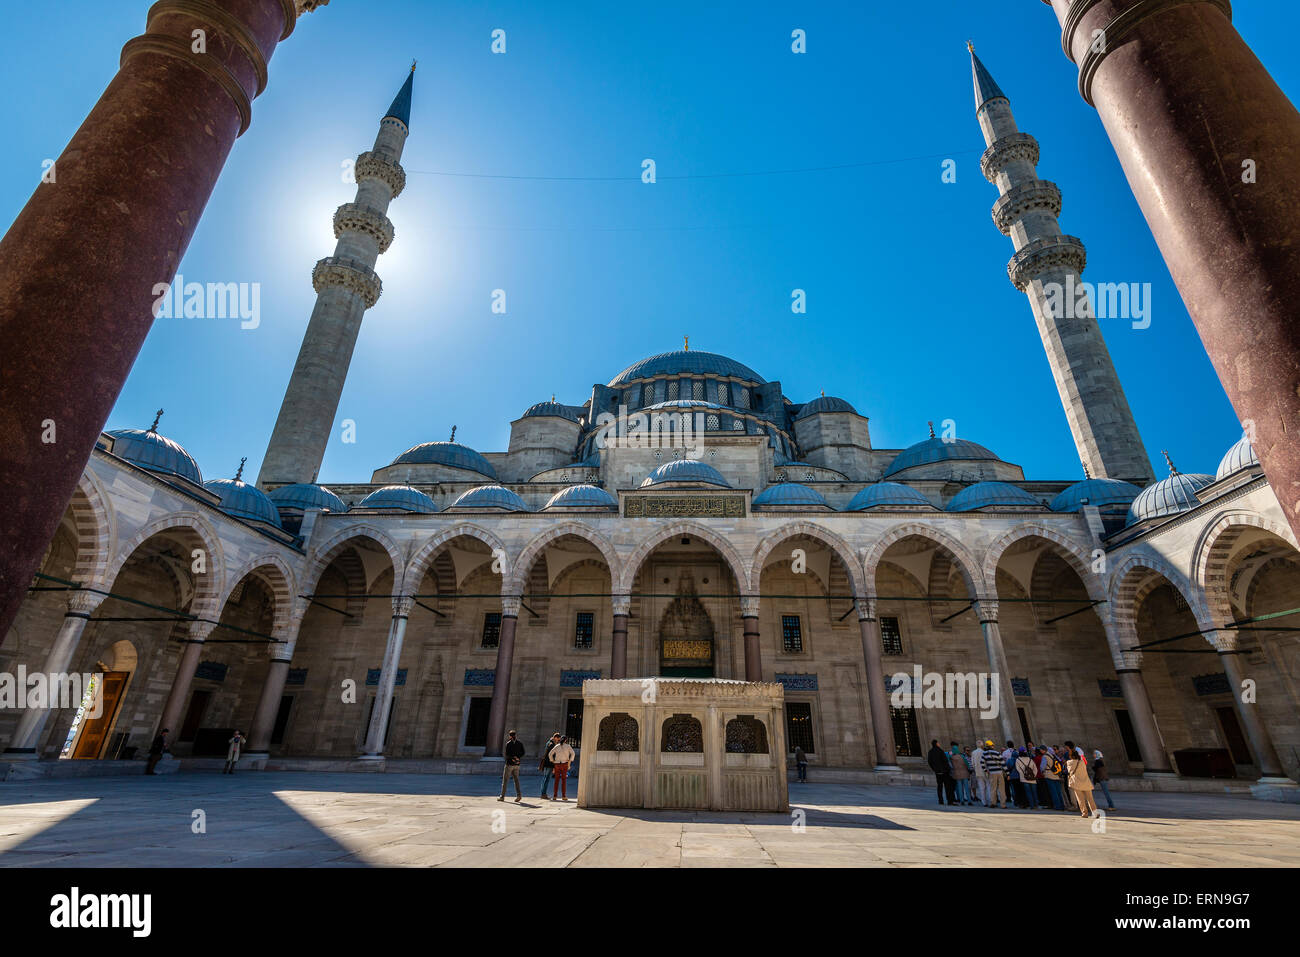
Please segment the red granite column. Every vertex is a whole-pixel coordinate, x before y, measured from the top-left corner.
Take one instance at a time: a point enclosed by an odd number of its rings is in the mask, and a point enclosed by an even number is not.
[[[0,242],[0,447],[0,482],[9,497],[6,521],[0,524],[0,642],[6,634],[151,324],[155,285],[171,282],[235,139],[249,126],[252,99],[266,86],[266,60],[296,24],[295,0],[162,0],[150,7],[146,32],[123,46],[119,71],[54,164],[52,181],[42,181]],[[205,52],[195,52],[195,30],[204,30]]]
[[[745,681],[758,682],[762,681],[762,671],[760,645],[759,612],[759,596],[741,597],[741,604],[744,640]]]
[[[503,609],[491,703],[490,707],[484,758],[502,759],[506,725],[517,620],[521,601],[519,597],[505,597],[502,602]]]
[[[1216,370],[1294,531],[1300,536],[1300,444],[1293,439],[1300,427],[1300,183],[1300,114],[1232,26],[1229,0],[1188,0],[1177,5],[1150,0],[1050,0],[1062,28],[1062,46],[1080,68],[1079,93],[1097,109],[1133,191]]]
[[[614,595],[612,601],[613,621],[610,678],[619,679],[626,678],[627,636],[630,606],[630,595]]]

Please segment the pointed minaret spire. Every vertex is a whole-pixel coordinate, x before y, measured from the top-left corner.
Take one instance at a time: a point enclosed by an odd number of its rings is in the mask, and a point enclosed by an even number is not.
[[[164,410],[161,408],[156,411],[155,419],[150,427],[147,431],[150,433],[156,434],[158,425],[162,415],[164,414]]]
[[[1009,101],[969,44],[978,121],[988,148],[980,160],[981,172],[1001,193],[992,210],[994,223],[1014,244],[1015,254],[1006,267],[1010,280],[1028,298],[1080,459],[1095,477],[1121,479],[1146,487],[1154,480],[1153,470],[1081,278],[1087,252],[1081,239],[1063,234],[1057,220],[1063,202],[1058,185],[1038,178],[1039,143],[1018,129]]]
[[[404,189],[406,175],[399,161],[408,135],[414,63],[388,112],[383,118],[372,149],[359,155],[352,169],[358,189],[354,201],[338,207],[332,219],[337,243],[334,254],[317,262],[311,277],[317,297],[259,474],[258,486],[315,482],[330,438],[341,393],[365,312],[379,300],[383,285],[374,270],[379,255],[386,251],[394,239],[394,226],[386,215],[390,204]]]

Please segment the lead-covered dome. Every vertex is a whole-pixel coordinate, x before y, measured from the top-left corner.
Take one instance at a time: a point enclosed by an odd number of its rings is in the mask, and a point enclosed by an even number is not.
[[[178,476],[199,485],[204,483],[196,461],[177,443],[151,430],[123,429],[107,432],[113,439],[113,454],[149,471]]]
[[[609,492],[597,486],[589,484],[576,484],[561,490],[553,495],[543,507],[543,511],[554,508],[559,509],[567,508],[602,509],[617,508],[617,502]]]
[[[901,483],[882,481],[865,487],[852,497],[845,511],[862,511],[874,508],[915,507],[920,506],[935,507],[920,491]]]
[[[347,507],[343,500],[326,487],[310,483],[297,483],[279,487],[268,493],[268,497],[278,509],[296,509],[300,510],[317,509],[338,513],[347,511]]]
[[[815,414],[845,412],[856,414],[856,409],[847,401],[838,397],[826,396],[821,396],[803,405],[795,416],[796,420]]]
[[[949,461],[999,461],[998,456],[990,450],[972,441],[961,439],[946,439],[933,436],[904,450],[897,456],[883,474],[887,477],[915,467]]]
[[[1259,464],[1259,460],[1252,446],[1247,437],[1244,436],[1230,448],[1221,461],[1216,471],[1215,481],[1222,480],[1230,475],[1247,468]]]
[[[442,441],[424,443],[411,448],[394,459],[391,465],[441,465],[477,473],[493,479],[497,478],[494,468],[480,453],[459,443]]]
[[[205,482],[203,487],[221,496],[220,509],[227,514],[246,521],[262,522],[277,528],[282,527],[278,510],[270,498],[254,486],[237,479],[222,478]]]
[[[950,501],[947,507],[947,511],[975,511],[991,507],[1042,508],[1043,504],[1032,495],[1023,489],[1006,482],[996,481],[976,482],[957,493]]]
[[[785,482],[770,485],[754,498],[751,503],[754,508],[772,508],[817,506],[828,507],[827,502],[820,492],[800,483]]]
[[[523,501],[516,493],[500,485],[493,484],[475,487],[463,493],[450,505],[448,509],[467,508],[491,508],[514,512],[527,510]]]
[[[562,404],[552,401],[547,401],[532,405],[524,412],[522,417],[550,416],[563,418],[576,423],[580,418],[579,414],[571,408]]]
[[[1125,511],[1142,491],[1138,486],[1119,480],[1107,478],[1089,478],[1082,481],[1074,483],[1056,495],[1050,503],[1051,510],[1058,512],[1077,512],[1085,503],[1094,506],[1103,511]]]
[[[691,375],[729,377],[762,384],[766,381],[752,369],[728,357],[708,352],[679,350],[648,357],[626,368],[608,383],[608,387],[615,387],[629,381],[660,376]]]
[[[1201,473],[1186,474],[1175,472],[1167,478],[1145,488],[1137,497],[1129,508],[1127,524],[1132,525],[1148,520],[1177,514],[1201,504],[1196,493],[1216,480],[1212,475]]]
[[[641,487],[646,487],[674,483],[695,483],[712,485],[724,488],[730,488],[729,484],[715,468],[701,461],[692,459],[677,459],[669,462],[657,468],[641,483]]]
[[[370,493],[358,504],[357,508],[396,509],[416,513],[429,514],[438,512],[438,508],[429,496],[417,489],[407,485],[388,485]]]

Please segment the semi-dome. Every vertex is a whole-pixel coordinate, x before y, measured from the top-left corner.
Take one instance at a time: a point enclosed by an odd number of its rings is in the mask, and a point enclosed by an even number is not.
[[[522,417],[549,416],[560,417],[575,422],[579,422],[579,414],[570,407],[553,401],[547,401],[532,405],[524,412]]]
[[[998,456],[987,448],[972,441],[961,439],[946,440],[942,438],[933,436],[904,450],[897,456],[883,474],[889,476],[917,466],[928,465],[946,461],[999,461]]]
[[[279,513],[275,505],[269,497],[254,486],[235,478],[221,478],[205,482],[203,487],[221,496],[220,509],[233,517],[249,521],[261,522],[280,528],[281,524]]]
[[[437,507],[429,496],[417,489],[407,485],[388,485],[370,493],[358,504],[357,508],[396,509],[417,513],[430,514],[438,511]]]
[[[1006,482],[996,481],[985,481],[975,483],[960,491],[952,498],[947,507],[947,511],[974,511],[989,507],[1019,507],[1042,508],[1042,503],[1024,489]]]
[[[1216,471],[1215,481],[1221,480],[1235,473],[1251,466],[1259,464],[1259,460],[1252,446],[1247,437],[1244,436],[1230,448],[1221,461]]]
[[[202,485],[203,481],[197,462],[177,443],[151,430],[123,429],[107,432],[114,439],[113,454],[147,470],[181,477],[195,484]]]
[[[617,502],[609,492],[597,486],[589,484],[576,484],[568,487],[554,494],[543,507],[543,511],[553,508],[597,508],[608,509],[617,507]]]
[[[686,408],[701,408],[725,411],[731,411],[725,407],[718,404],[704,400],[690,399],[678,399],[659,402],[643,408],[641,412],[650,412],[658,410],[678,410]]]
[[[827,502],[820,492],[800,483],[785,482],[770,485],[751,501],[754,508],[776,508],[796,506],[818,506],[827,507]]]
[[[275,506],[280,509],[321,509],[332,512],[345,512],[347,507],[343,500],[326,487],[310,483],[297,483],[279,487],[271,491],[268,496]]]
[[[641,483],[641,488],[671,483],[699,483],[713,485],[725,488],[730,488],[729,484],[715,468],[701,461],[692,459],[677,459],[658,467]]]
[[[801,419],[814,414],[844,412],[856,414],[856,409],[847,401],[838,397],[826,396],[821,396],[803,405],[795,417],[796,420]]]
[[[1085,503],[1106,511],[1122,511],[1127,509],[1141,492],[1141,488],[1131,483],[1109,478],[1088,478],[1071,485],[1056,495],[1050,503],[1051,510],[1058,512],[1077,512]]]
[[[483,456],[473,449],[458,443],[444,441],[424,443],[411,448],[394,459],[391,465],[407,464],[412,465],[440,465],[470,471],[495,479],[497,478],[494,468]]]
[[[904,507],[927,506],[933,508],[932,504],[920,491],[901,483],[882,481],[865,487],[855,494],[845,511],[861,511],[879,507]]]
[[[525,504],[516,493],[500,485],[493,484],[479,486],[468,490],[460,495],[448,508],[495,508],[510,511],[527,511]]]
[[[1216,480],[1212,475],[1201,473],[1182,473],[1174,472],[1169,477],[1143,489],[1131,505],[1128,512],[1127,525],[1133,525],[1146,520],[1164,517],[1180,513],[1200,504],[1196,493]]]
[[[708,352],[680,350],[648,357],[628,367],[608,383],[608,387],[615,387],[629,381],[662,376],[687,375],[730,377],[761,384],[766,381],[753,370],[739,362],[718,354]]]

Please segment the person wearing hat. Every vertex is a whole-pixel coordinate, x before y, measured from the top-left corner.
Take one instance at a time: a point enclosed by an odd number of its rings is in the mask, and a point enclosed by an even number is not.
[[[551,737],[542,747],[539,769],[543,774],[540,796],[543,800],[549,798],[547,790],[554,771],[554,765],[550,757],[551,750],[559,744],[561,739],[561,733],[557,731]]]
[[[1005,809],[1007,800],[1006,775],[1005,763],[1001,753],[988,741],[983,756],[983,761],[989,781],[990,790],[988,807],[993,808],[995,800],[1001,809]]]
[[[508,780],[513,779],[517,795],[514,803],[522,803],[522,793],[519,774],[521,761],[526,752],[522,743],[517,740],[517,732],[511,729],[508,733],[508,740],[504,748],[504,756],[505,764],[503,772],[501,791],[498,801],[504,801]]]

